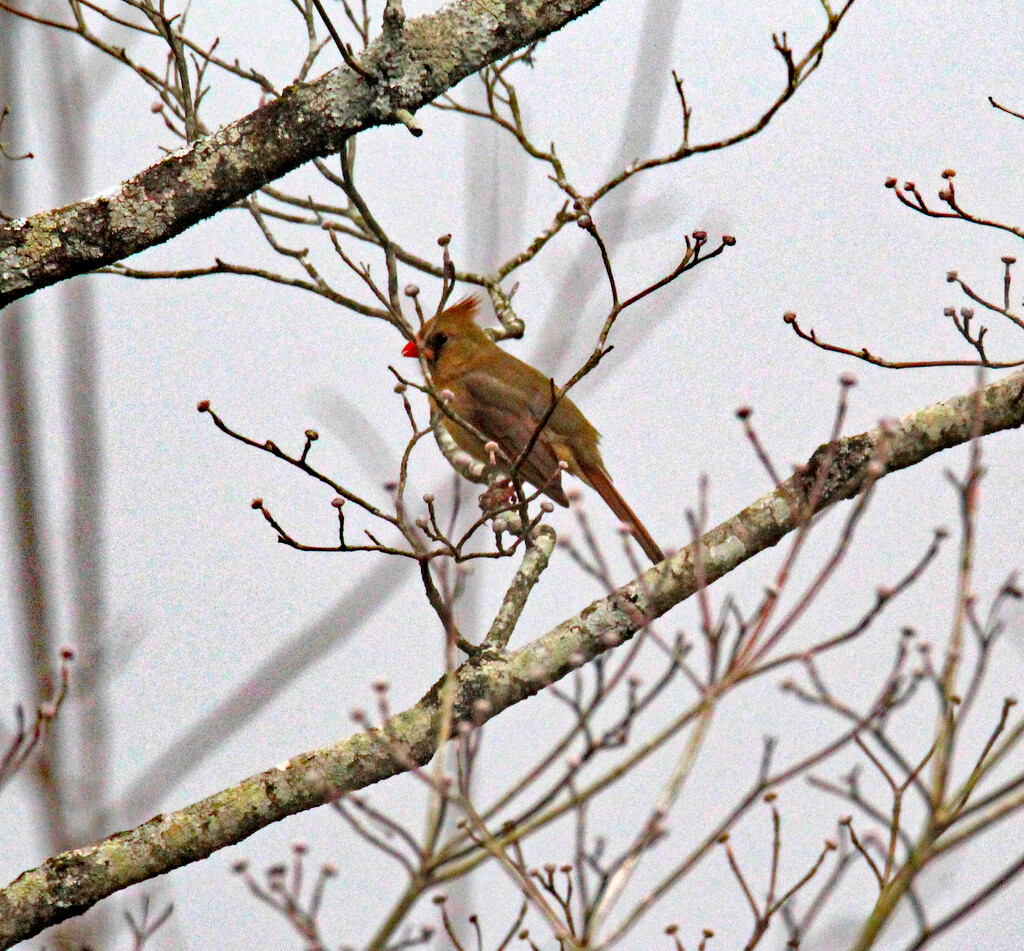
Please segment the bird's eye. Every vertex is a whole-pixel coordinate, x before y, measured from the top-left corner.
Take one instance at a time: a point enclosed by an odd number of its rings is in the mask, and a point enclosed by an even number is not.
[[[434,355],[435,360],[448,339],[447,335],[442,332],[438,332],[431,336],[428,342],[428,346]]]

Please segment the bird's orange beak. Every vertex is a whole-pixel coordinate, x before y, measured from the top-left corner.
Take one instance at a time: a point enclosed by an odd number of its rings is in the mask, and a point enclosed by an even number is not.
[[[429,347],[422,346],[417,339],[409,342],[403,347],[402,356],[415,358],[422,356],[429,362],[433,362],[435,355],[433,349]]]

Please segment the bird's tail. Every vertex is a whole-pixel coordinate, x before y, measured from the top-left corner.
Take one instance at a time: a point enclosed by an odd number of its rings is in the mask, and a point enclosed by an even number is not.
[[[664,554],[636,515],[614,486],[608,474],[601,468],[590,466],[580,467],[587,481],[598,493],[616,516],[628,529],[648,557],[656,564],[664,560]]]

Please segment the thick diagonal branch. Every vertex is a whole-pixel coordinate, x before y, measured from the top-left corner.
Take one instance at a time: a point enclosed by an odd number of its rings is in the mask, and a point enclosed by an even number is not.
[[[665,561],[514,653],[468,660],[454,675],[454,716],[459,722],[479,723],[524,700],[634,634],[647,620],[653,620],[764,549],[771,547],[806,521],[808,493],[817,498],[816,511],[857,495],[864,485],[973,438],[1024,425],[1024,372],[1017,372],[976,392],[970,392],[817,451],[801,472]],[[306,753],[177,812],[157,816],[146,823],[91,846],[57,856],[21,876],[0,893],[0,950],[39,933],[42,929],[81,912],[119,890],[206,857],[276,821],[428,762],[435,752],[443,720],[442,680],[411,708],[393,717],[385,728],[364,732],[322,749]],[[885,471],[872,471],[884,457]]]
[[[485,66],[548,35],[597,6],[602,0],[495,0],[459,0],[430,15],[406,21],[399,35],[384,34],[368,47],[359,64],[377,79],[371,82],[344,65],[312,83],[290,85],[279,98],[155,164],[106,193],[57,209],[0,224],[0,307],[38,289],[116,261],[167,240],[312,159],[337,152],[347,137],[370,127],[402,121],[402,113],[413,112]]]

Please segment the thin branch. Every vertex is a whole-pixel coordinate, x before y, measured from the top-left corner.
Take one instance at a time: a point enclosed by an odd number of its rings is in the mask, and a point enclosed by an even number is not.
[[[74,853],[56,857],[22,875],[0,893],[0,948],[6,948],[132,884],[198,860],[240,841],[266,825],[407,769],[410,762],[427,763],[436,753],[445,695],[440,683],[412,707],[394,716],[385,729],[365,732],[315,752],[306,753],[193,805],[155,817],[147,823]],[[642,619],[655,619],[696,591],[692,544],[607,598],[602,598],[522,649],[499,658],[473,658],[453,673],[451,688],[453,723],[481,724],[636,634]],[[986,387],[981,397],[972,392],[912,413],[894,423],[839,442],[827,483],[815,503],[819,510],[856,494],[864,485],[878,444],[884,439],[889,447],[888,472],[910,467],[941,450],[991,432],[1024,425],[1024,373],[1016,373]],[[695,542],[703,548],[705,582],[709,584],[806,523],[806,483],[798,474]],[[637,608],[628,612],[619,605],[630,600]],[[477,703],[484,695],[489,703],[485,711]]]

